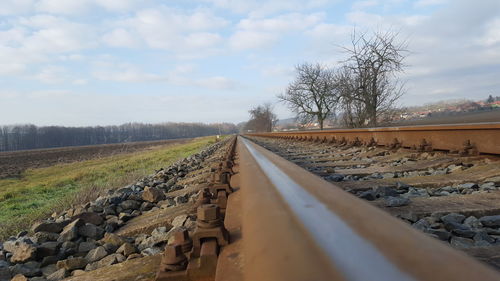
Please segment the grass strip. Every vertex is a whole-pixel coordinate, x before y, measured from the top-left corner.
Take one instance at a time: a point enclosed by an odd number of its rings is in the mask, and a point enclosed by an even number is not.
[[[10,179],[0,179],[0,239],[4,240],[9,236],[27,228],[36,220],[47,217],[52,213],[61,211],[68,208],[74,204],[87,202],[96,198],[110,189],[121,187],[152,173],[157,169],[168,166],[178,160],[193,154],[215,141],[213,137],[195,138],[188,143],[180,144],[170,144],[128,154],[122,154],[73,163],[55,165],[50,167],[26,170],[20,178]]]

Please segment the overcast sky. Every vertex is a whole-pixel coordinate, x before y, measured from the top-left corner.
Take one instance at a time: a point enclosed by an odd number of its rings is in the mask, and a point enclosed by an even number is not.
[[[293,66],[302,62],[318,62],[333,66],[344,57],[338,46],[347,44],[353,28],[366,31],[391,29],[399,31],[402,39],[408,39],[410,54],[406,61],[408,65],[403,77],[407,82],[407,93],[400,101],[400,105],[415,105],[439,100],[459,98],[482,99],[489,94],[500,95],[500,0],[422,0],[418,1],[390,0],[347,1],[305,0],[177,0],[0,0],[0,124],[29,123],[39,125],[109,125],[134,121],[155,123],[168,121],[239,122],[248,119],[248,108],[263,102],[276,102],[276,97],[293,77]],[[284,106],[277,104],[276,110],[281,119],[293,116]]]

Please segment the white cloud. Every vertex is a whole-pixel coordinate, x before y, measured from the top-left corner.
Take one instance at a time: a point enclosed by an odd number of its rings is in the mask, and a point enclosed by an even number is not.
[[[205,78],[197,80],[194,81],[196,85],[209,89],[224,90],[234,89],[236,87],[236,83],[230,79],[225,77],[219,76],[215,76],[213,77]]]
[[[232,35],[229,41],[231,47],[235,49],[242,50],[247,49],[260,48],[270,46],[274,44],[278,40],[278,36],[274,34],[268,32],[254,31],[244,30],[242,31],[238,31]]]
[[[34,68],[35,64],[46,63],[51,63],[55,60],[66,61],[76,61],[80,55],[75,53],[71,54],[65,54],[65,53],[78,51],[96,46],[95,40],[96,34],[92,28],[84,24],[73,22],[61,17],[46,15],[36,15],[13,18],[9,20],[0,31],[0,73],[4,75],[20,75]],[[26,76],[50,83],[56,79],[48,77],[48,72],[39,74],[39,76],[31,75]]]
[[[379,1],[377,0],[365,0],[361,1],[357,1],[353,3],[352,8],[354,10],[361,10],[378,5],[379,3]]]
[[[58,66],[54,66],[48,65],[50,66],[44,66],[42,70],[34,76],[34,78],[43,83],[50,84],[56,84],[64,82],[67,78],[67,71],[64,67]]]
[[[433,95],[446,95],[448,94],[458,92],[456,91],[460,90],[455,87],[451,87],[449,88],[437,88],[429,92],[428,94]]]
[[[138,11],[135,16],[124,21],[130,24],[137,24],[137,30],[153,30],[157,31],[163,28],[164,30],[173,31],[203,31],[217,29],[226,26],[228,22],[225,19],[215,16],[210,12],[201,10],[192,12],[172,9],[164,6],[153,9],[146,9]]]
[[[413,15],[401,15],[397,14],[393,15],[383,15],[371,13],[363,11],[355,11],[347,14],[346,16],[348,20],[352,27],[360,27],[369,30],[392,30],[402,28],[406,28],[419,25],[429,20],[429,16],[421,15],[417,14]]]
[[[0,30],[0,45],[9,46],[14,47],[19,45],[26,36],[28,31],[26,28],[16,26],[9,29],[4,30]]]
[[[95,78],[106,81],[121,82],[145,82],[156,81],[163,80],[161,76],[155,74],[147,73],[142,72],[136,69],[126,69],[119,71],[104,71],[94,72],[93,75]]]
[[[108,11],[115,12],[122,12],[129,11],[135,8],[144,3],[144,1],[138,0],[40,0],[36,3],[35,7],[37,11],[49,13],[54,14],[58,14],[71,15],[88,13],[98,8],[102,8]],[[28,0],[21,0],[26,1]]]
[[[486,26],[484,34],[479,41],[479,44],[481,44],[485,46],[492,46],[497,44],[500,43],[500,15],[499,17],[493,20],[489,23]]]
[[[326,41],[338,38],[344,40],[348,40],[351,33],[353,29],[351,26],[341,25],[335,24],[321,23],[314,26],[314,27],[307,31],[307,34],[314,38],[314,39]]]
[[[261,69],[261,73],[265,76],[270,76],[274,77],[279,76],[292,77],[292,76],[294,72],[294,68],[290,66],[278,65],[272,65],[270,66],[266,66],[262,68]]]
[[[65,90],[40,90],[38,91],[30,92],[27,96],[30,98],[44,99],[49,98],[60,98],[71,94],[69,91]]]
[[[384,28],[380,26],[382,24],[387,25],[391,25],[392,23],[387,20],[387,18],[381,15],[370,13],[363,11],[352,11],[354,12],[347,13],[346,16],[347,20],[353,25],[357,27],[359,26],[372,28],[375,27]]]
[[[135,8],[140,6],[140,5],[148,2],[149,1],[141,0],[94,0],[95,5],[101,6],[102,7],[110,11],[116,11],[118,12],[129,11]]]
[[[192,73],[197,69],[197,65],[196,65],[192,63],[186,63],[188,64],[184,64],[176,65],[172,73],[174,73],[178,75],[182,74],[183,75]]]
[[[150,73],[145,72],[136,66],[128,63],[117,63],[109,61],[102,61],[94,63],[96,69],[92,72],[92,76],[97,79],[105,81],[122,82],[146,82],[159,81],[166,80],[166,77],[162,77],[162,75]]]
[[[242,20],[237,24],[237,28],[247,30],[257,30],[275,32],[286,32],[305,29],[320,22],[324,19],[325,15],[322,13],[306,14],[293,13],[270,18],[247,18]]]
[[[84,85],[88,84],[88,80],[86,79],[76,79],[71,82],[75,85]]]
[[[35,53],[25,49],[12,47],[3,45],[3,47],[0,43],[0,74],[5,75],[19,75],[23,73],[27,69],[30,64],[43,62],[47,61],[47,60],[44,54]]]
[[[129,66],[128,68],[124,68],[117,70],[101,70],[93,72],[93,76],[98,79],[103,81],[126,82],[136,83],[153,82],[160,82],[180,86],[194,86],[207,89],[224,90],[234,89],[237,85],[236,82],[226,77],[220,76],[216,76],[205,78],[191,78],[190,75],[185,76],[182,69],[178,74],[175,70],[169,73],[160,74],[148,73],[142,71],[142,70]]]
[[[221,35],[217,31],[227,26],[229,22],[207,10],[200,10],[190,11],[173,9],[165,6],[161,6],[154,9],[146,9],[140,10],[130,17],[110,23],[117,29],[105,36],[105,40],[108,45],[126,47],[137,46],[137,40],[142,41],[145,45],[151,48],[168,50],[173,51],[180,55],[193,53],[197,55],[201,55],[198,49],[209,48],[215,48],[222,40]],[[203,53],[211,53],[209,50]]]
[[[87,11],[88,7],[91,2],[90,0],[73,0],[69,1],[65,0],[39,0],[36,5],[36,9],[42,12],[45,12],[57,14],[72,14],[81,13]]]
[[[203,32],[199,32],[197,33],[193,33],[189,34],[185,37],[183,41],[185,46],[188,48],[193,49],[198,49],[214,47],[215,46],[222,41],[222,37],[219,34],[215,33]]]
[[[130,32],[125,29],[121,28],[117,28],[112,31],[103,35],[103,40],[106,45],[113,47],[121,47],[134,48],[138,46],[139,46],[139,42],[137,40]]]
[[[2,0],[2,2],[0,6],[0,15],[11,15],[20,14],[28,12],[32,9],[33,3],[34,0]]]
[[[15,91],[5,90],[0,90],[0,98],[4,101],[8,99],[15,99],[13,100],[20,98],[21,94]]]
[[[203,0],[201,1],[210,3],[216,7],[229,10],[234,13],[247,14],[253,17],[259,17],[268,16],[276,13],[291,12],[299,12],[322,7],[333,2],[333,3],[338,1],[324,0],[312,0],[308,1],[298,0],[275,0],[271,1],[267,0]]]
[[[21,63],[9,62],[0,62],[0,75],[12,75],[19,74],[23,73],[26,69],[26,65]]]
[[[20,18],[18,23],[33,30],[29,35],[26,35],[20,43],[24,49],[36,52],[53,53],[59,53],[79,50],[96,46],[96,34],[92,27],[85,24],[69,21],[64,18],[47,15],[38,15],[30,17]]]
[[[237,24],[237,30],[229,39],[229,43],[232,48],[240,50],[267,47],[272,45],[282,37],[289,33],[297,33],[302,31],[321,22],[324,17],[322,13],[307,14],[291,13],[292,14],[281,15],[276,17],[266,18],[253,18],[251,17],[243,19]]]
[[[69,54],[67,55],[62,55],[57,58],[62,61],[83,61],[85,58],[86,57],[80,54]]]
[[[94,69],[92,72],[93,77],[99,80],[106,81],[121,82],[136,83],[159,82],[179,86],[194,86],[207,89],[225,90],[237,88],[238,83],[229,78],[222,76],[214,76],[202,78],[197,78],[198,74],[195,71],[197,67],[193,64],[182,64],[174,66],[171,70],[158,73],[148,72],[133,65],[128,63],[120,63],[110,59],[101,59],[101,60],[94,62]]]
[[[414,7],[419,8],[433,6],[437,5],[441,5],[446,3],[450,0],[419,0],[414,3]]]

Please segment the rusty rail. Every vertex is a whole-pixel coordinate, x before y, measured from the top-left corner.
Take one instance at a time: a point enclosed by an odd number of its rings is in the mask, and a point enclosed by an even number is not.
[[[400,147],[416,149],[423,151],[436,150],[441,150],[466,154],[476,154],[480,153],[489,154],[500,154],[500,123],[480,123],[476,124],[450,125],[411,126],[399,127],[356,129],[329,130],[321,131],[304,131],[282,132],[249,134],[248,135],[293,139],[357,145],[381,145],[389,147]]]
[[[363,280],[500,280],[498,273],[462,253],[447,246],[415,230],[397,219],[367,203],[244,138],[239,137],[237,146],[243,204],[242,218],[243,228],[243,248],[245,280]],[[326,135],[339,133],[334,132],[294,133],[298,136],[308,134]],[[277,133],[272,135],[281,136]]]

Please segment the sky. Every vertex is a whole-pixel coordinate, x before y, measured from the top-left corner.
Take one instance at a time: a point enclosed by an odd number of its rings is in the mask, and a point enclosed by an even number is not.
[[[340,47],[348,45],[353,30],[365,32],[392,30],[399,33],[399,39],[407,41],[409,54],[405,61],[406,67],[400,78],[406,83],[406,93],[399,101],[400,106],[409,106],[449,99],[485,99],[489,94],[500,95],[500,0],[471,0],[368,0],[364,1],[320,0],[169,0],[0,0],[0,125],[11,124],[59,125],[69,126],[114,125],[129,122],[240,122],[248,119],[248,109],[264,102],[273,103],[279,118],[288,118],[294,115],[276,98],[294,77],[294,66],[303,62],[320,63],[333,68],[346,58]]]

